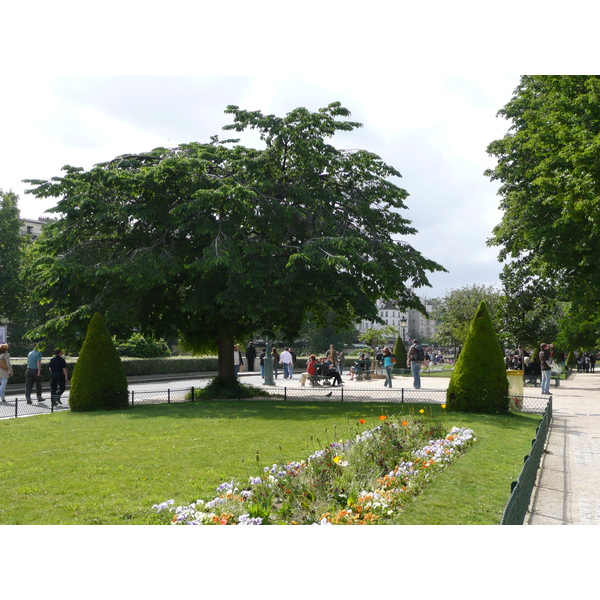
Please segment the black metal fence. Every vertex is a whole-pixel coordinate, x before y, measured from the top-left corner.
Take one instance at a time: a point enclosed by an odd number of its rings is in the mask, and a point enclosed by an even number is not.
[[[522,525],[528,510],[534,486],[536,481],[541,459],[544,449],[552,418],[552,395],[550,397],[536,433],[536,437],[532,442],[530,454],[524,457],[524,464],[523,469],[517,481],[511,483],[511,495],[506,505],[500,525]]]
[[[319,386],[317,387],[285,387],[273,389],[268,397],[237,398],[232,400],[246,401],[279,400],[292,402],[296,401],[351,402],[376,402],[422,404],[446,404],[446,391],[438,389],[426,389],[400,388],[384,389],[348,388],[341,386]],[[153,390],[137,390],[129,391],[129,406],[155,404],[194,402],[200,401],[197,393],[200,388],[186,387],[184,388]],[[50,401],[28,403],[23,399],[14,398],[0,404],[0,419],[46,414],[69,409],[67,393],[62,398],[63,405],[52,406]],[[545,396],[518,396],[519,412],[542,413],[546,410],[547,400]]]

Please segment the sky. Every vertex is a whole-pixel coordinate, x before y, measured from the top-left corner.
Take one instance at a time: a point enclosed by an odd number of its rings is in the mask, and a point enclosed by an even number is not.
[[[27,89],[25,77],[13,79],[13,88],[20,91],[3,100],[4,106],[0,119],[3,143],[0,150],[0,188],[17,193],[22,217],[37,218],[53,205],[52,200],[39,200],[24,191],[30,188],[22,179],[45,179],[61,175],[64,164],[87,168],[118,155],[194,141],[206,142],[214,134],[224,139],[233,135],[221,128],[231,120],[223,111],[227,105],[282,115],[301,105],[313,111],[339,100],[363,126],[349,134],[341,134],[332,141],[337,147],[366,149],[377,154],[402,174],[395,182],[408,191],[407,210],[403,212],[419,233],[404,239],[424,255],[445,267],[449,272],[430,274],[431,287],[418,291],[429,299],[471,284],[497,285],[501,266],[497,260],[497,249],[485,245],[499,219],[497,185],[484,176],[485,169],[495,164],[486,152],[487,144],[507,133],[508,123],[496,114],[510,99],[520,75],[450,75],[408,74],[400,80],[367,74],[359,77],[320,75],[250,75],[52,74],[36,76],[36,90],[33,94]],[[241,134],[241,142],[249,146],[260,143],[253,134]]]

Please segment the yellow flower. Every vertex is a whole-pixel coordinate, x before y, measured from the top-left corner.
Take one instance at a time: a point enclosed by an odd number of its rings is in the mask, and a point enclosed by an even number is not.
[[[340,462],[341,458],[338,456],[336,456],[333,458],[333,462],[336,463],[336,464]]]
[[[426,411],[424,409],[420,409],[419,412],[420,413],[422,414]]]
[[[446,408],[446,404],[444,403],[445,404],[441,404],[441,408],[445,409]]]

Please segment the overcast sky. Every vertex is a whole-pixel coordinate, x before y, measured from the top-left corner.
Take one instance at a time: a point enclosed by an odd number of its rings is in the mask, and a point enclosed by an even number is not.
[[[496,250],[485,245],[493,227],[499,220],[497,186],[482,174],[494,162],[486,153],[487,144],[507,132],[508,123],[495,114],[510,98],[520,76],[405,76],[401,85],[394,79],[382,80],[378,77],[261,76],[43,75],[36,78],[36,94],[31,94],[23,80],[14,82],[15,93],[4,100],[5,109],[0,116],[2,132],[0,187],[18,193],[22,217],[37,218],[53,204],[25,194],[23,179],[59,176],[65,164],[87,168],[120,154],[150,150],[158,146],[172,146],[191,141],[209,141],[210,135],[232,136],[221,129],[230,119],[223,111],[228,104],[281,115],[300,105],[314,110],[339,100],[364,127],[334,139],[335,145],[342,148],[362,148],[376,153],[403,174],[397,182],[409,192],[406,215],[419,232],[406,240],[426,256],[442,264],[450,273],[430,275],[433,288],[422,290],[430,298],[447,292],[472,283],[495,285],[500,268]],[[256,140],[242,134],[242,143],[253,144]]]

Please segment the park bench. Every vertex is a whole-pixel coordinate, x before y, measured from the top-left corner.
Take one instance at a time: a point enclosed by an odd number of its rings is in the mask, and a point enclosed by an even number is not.
[[[524,385],[530,384],[537,388],[538,382],[541,386],[541,374],[524,374]],[[557,388],[560,384],[560,374],[556,373],[552,373],[551,377],[551,381],[554,381],[554,384]]]
[[[331,385],[331,381],[332,377],[331,375],[323,375],[317,374],[319,375],[309,375],[308,378],[312,386]]]
[[[370,380],[373,372],[372,370],[368,368],[368,364],[365,360],[364,362],[357,362],[355,365],[355,377],[357,381]]]

